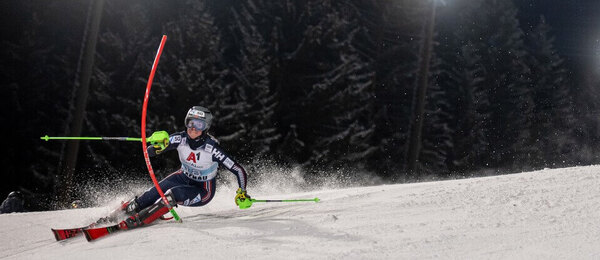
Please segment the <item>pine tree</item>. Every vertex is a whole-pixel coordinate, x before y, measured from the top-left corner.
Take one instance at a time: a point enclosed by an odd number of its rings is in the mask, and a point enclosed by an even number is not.
[[[533,100],[535,104],[532,126],[532,136],[536,146],[540,148],[540,152],[534,162],[539,167],[543,167],[559,165],[564,165],[575,146],[573,128],[574,123],[573,106],[570,93],[571,87],[569,73],[565,66],[564,59],[559,56],[553,43],[554,39],[548,35],[551,29],[542,16],[540,22],[528,35],[527,39],[532,81],[533,93]]]
[[[267,109],[275,112],[266,114],[268,120],[256,121],[265,126],[267,121],[276,127],[265,130],[277,139],[268,142],[270,146],[280,157],[281,161],[291,161],[308,164],[329,162],[338,155],[354,156],[356,148],[349,148],[360,141],[355,135],[365,135],[369,132],[348,113],[358,114],[356,107],[359,103],[351,103],[369,95],[361,92],[369,83],[369,79],[362,76],[366,72],[361,66],[360,61],[350,42],[355,32],[349,26],[346,14],[340,11],[341,6],[329,2],[267,1],[247,1],[234,11],[236,22],[232,27],[241,34],[240,69],[239,78],[247,80],[249,72],[260,68],[261,77],[254,76],[257,87],[245,89],[256,89],[266,103],[258,106],[259,111]],[[262,72],[266,72],[267,79],[262,78]]]
[[[33,203],[26,206],[32,210],[48,208],[55,182],[61,146],[60,142],[43,142],[38,138],[44,134],[57,135],[61,133],[68,111],[68,100],[75,73],[75,67],[81,33],[79,25],[85,23],[85,16],[73,11],[85,12],[86,3],[65,3],[57,2],[37,4],[25,1],[9,1],[1,3],[3,10],[11,10],[9,15],[3,16],[7,21],[3,24],[13,24],[3,28],[3,35],[7,36],[1,42],[0,55],[4,61],[0,66],[2,77],[0,84],[6,91],[6,102],[2,102],[2,111],[0,118],[7,123],[2,126],[2,134],[8,137],[6,155],[2,157],[1,161],[5,167],[4,175],[6,180],[0,187],[3,191],[21,190]]]
[[[440,43],[436,49],[439,59],[438,73],[433,88],[433,92],[439,92],[432,102],[438,106],[440,110],[439,132],[451,135],[450,140],[443,138],[446,143],[445,158],[449,173],[458,174],[465,174],[489,163],[488,157],[491,150],[486,132],[490,126],[491,104],[486,89],[486,78],[491,77],[483,66],[483,59],[480,50],[486,47],[478,45],[476,40],[473,40],[473,32],[479,33],[472,27],[474,23],[472,16],[479,6],[473,6],[471,2],[456,2],[453,9],[440,8],[438,28],[440,33],[438,37]],[[453,10],[463,10],[457,14]]]
[[[504,0],[493,0],[491,1],[469,2],[461,24],[464,34],[460,40],[471,44],[475,54],[481,57],[481,68],[485,75],[482,83],[483,89],[475,91],[485,95],[483,106],[478,107],[478,113],[484,114],[482,125],[484,134],[489,146],[489,153],[482,158],[487,158],[484,164],[494,168],[503,167],[512,168],[531,164],[531,154],[536,153],[536,147],[531,144],[531,118],[533,107],[529,77],[529,69],[524,61],[525,51],[523,40],[523,34],[516,17],[516,9],[512,2]]]
[[[489,113],[486,109],[489,105],[488,97],[484,91],[485,72],[481,66],[481,57],[476,52],[471,43],[461,44],[452,43],[448,45],[456,50],[447,48],[445,54],[453,54],[457,55],[448,55],[441,66],[441,74],[437,82],[448,96],[446,100],[451,103],[449,107],[449,121],[445,121],[452,131],[451,150],[447,157],[449,172],[463,174],[478,167],[485,162],[490,150],[488,139],[485,133]]]
[[[434,55],[430,70],[431,80],[428,87],[426,113],[424,117],[423,133],[421,153],[419,160],[419,170],[424,174],[441,176],[448,175],[450,166],[448,162],[452,159],[451,153],[454,148],[452,137],[456,131],[453,124],[456,120],[456,114],[451,113],[455,105],[453,101],[454,94],[445,86],[441,83],[440,79],[442,76],[441,61],[437,55]]]
[[[278,106],[277,92],[271,91],[269,77],[270,65],[269,61],[273,59],[267,52],[268,39],[260,33],[258,24],[254,23],[254,10],[248,6],[243,5],[240,9],[231,8],[230,12],[232,17],[227,32],[224,37],[233,39],[225,47],[228,51],[225,55],[236,58],[227,61],[229,65],[228,75],[225,81],[229,91],[225,91],[223,98],[230,97],[225,101],[229,104],[221,108],[230,111],[229,121],[223,129],[228,131],[223,139],[236,144],[237,153],[245,155],[249,160],[251,156],[258,158],[267,156],[276,143],[281,141],[282,135],[277,133],[277,128],[273,125],[274,107]]]
[[[218,132],[221,126],[221,121],[224,117],[220,108],[220,95],[225,92],[224,75],[227,70],[223,65],[222,61],[223,49],[219,30],[214,23],[214,18],[203,2],[193,1],[186,1],[175,19],[165,24],[164,31],[169,32],[169,48],[163,65],[165,69],[161,77],[160,86],[156,94],[159,99],[159,106],[169,107],[168,111],[161,115],[163,127],[171,129],[184,129],[183,121],[186,113],[191,106],[199,105],[209,108],[215,116],[210,132]]]
[[[168,34],[168,38],[154,82],[148,108],[147,123],[147,135],[158,130],[176,131],[182,128],[183,116],[176,124],[175,115],[184,114],[189,107],[178,109],[180,103],[172,102],[171,96],[178,96],[171,88],[169,77],[177,68],[173,53],[178,50],[176,33],[165,27],[173,22],[188,6],[186,2],[171,3],[136,1],[127,4],[117,1],[107,1],[98,45],[96,65],[92,81],[92,91],[86,114],[86,135],[95,136],[140,136],[140,111],[148,77],[161,35]],[[82,177],[103,177],[107,179],[117,177],[122,178],[126,176],[144,176],[146,172],[138,143],[125,142],[85,142],[80,154],[87,154],[83,158],[80,170],[84,173]],[[175,167],[176,160],[167,159],[167,165]]]
[[[316,112],[319,116],[312,119],[320,126],[316,141],[312,149],[314,155],[312,161],[317,164],[324,161],[335,161],[337,168],[346,165],[355,165],[366,166],[366,160],[371,156],[377,148],[371,145],[370,139],[374,131],[374,126],[372,121],[373,93],[373,74],[369,69],[369,63],[361,57],[356,48],[352,46],[355,35],[359,32],[353,19],[357,15],[347,16],[336,9],[319,25],[319,30],[324,34],[318,38],[332,55],[323,61],[319,60],[327,69],[314,77],[321,81],[313,85],[313,91],[308,94],[308,101],[311,106],[319,107]]]
[[[86,110],[85,125],[83,134],[87,136],[128,136],[137,137],[141,136],[140,118],[140,111],[148,73],[160,38],[153,34],[153,26],[152,21],[148,15],[152,6],[134,2],[124,5],[117,1],[106,1],[103,21],[97,47],[95,67],[90,88],[91,92]],[[121,177],[135,173],[141,176],[145,171],[138,162],[143,161],[138,143],[106,142],[82,142],[80,150],[80,162],[77,170],[81,176],[80,181],[89,178],[104,178]],[[153,130],[152,121],[152,101],[150,107],[148,128]],[[130,158],[124,161],[120,158]],[[131,171],[136,168],[140,171]]]
[[[425,1],[386,1],[374,0],[372,1],[350,1],[348,5],[359,13],[356,23],[359,30],[353,39],[353,44],[361,58],[368,64],[368,69],[372,74],[372,88],[373,95],[370,100],[373,115],[370,121],[374,127],[372,136],[369,145],[374,148],[374,153],[370,159],[371,167],[385,176],[401,177],[404,166],[405,150],[407,139],[415,76],[417,65],[416,51],[420,43],[419,38],[422,31],[422,16],[429,6]]]

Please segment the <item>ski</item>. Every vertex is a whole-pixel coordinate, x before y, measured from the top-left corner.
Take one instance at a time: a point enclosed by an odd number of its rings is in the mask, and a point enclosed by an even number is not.
[[[117,224],[109,226],[101,227],[86,227],[81,230],[84,234],[88,242],[90,242],[121,230],[125,231],[130,229],[127,224],[125,220]],[[134,226],[137,227],[145,226],[150,223],[143,224],[144,222],[139,222]],[[162,216],[158,219],[165,220],[169,220],[174,217],[166,217]]]
[[[93,223],[87,226],[75,228],[59,229],[51,228],[56,240],[59,241],[65,240],[70,238],[75,237],[82,233],[83,230],[87,228],[92,228],[97,225],[95,224],[97,223]]]
[[[57,241],[61,241],[78,236],[83,233],[86,234],[86,238],[90,241],[105,235],[101,233],[105,230],[108,230],[108,232],[112,232],[118,230],[113,227],[120,225],[117,224],[105,227],[97,227],[99,222],[91,224],[87,226],[75,228],[59,229],[51,228],[52,231]],[[88,237],[88,232],[89,234],[90,237]]]
[[[102,218],[97,221],[87,226],[75,228],[59,229],[51,228],[52,231],[57,241],[60,241],[75,237],[83,233],[84,233],[88,241],[92,241],[96,239],[119,230],[124,230],[129,229],[123,220],[120,224],[116,224],[109,226],[101,227],[97,227],[98,225],[111,223],[107,218]],[[158,218],[164,221],[166,221],[174,218],[172,217],[167,217],[163,215]]]
[[[93,228],[99,225],[105,225],[110,223],[109,217],[99,218],[96,222],[83,227],[72,228],[60,229],[51,228],[56,240],[60,241],[75,237],[81,234],[86,229]]]
[[[82,230],[88,242],[90,242],[120,230],[127,230],[127,227],[124,221],[119,224],[103,227],[94,228],[96,227],[85,228],[83,229]]]
[[[79,228],[59,229],[55,229],[53,228],[51,229],[57,241],[60,241],[74,237],[79,235],[85,227],[81,227]]]

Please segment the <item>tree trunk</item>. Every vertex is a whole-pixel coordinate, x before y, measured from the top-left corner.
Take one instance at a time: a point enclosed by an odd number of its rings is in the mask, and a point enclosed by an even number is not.
[[[432,0],[430,15],[425,21],[424,28],[424,40],[420,52],[419,68],[417,77],[415,93],[413,101],[413,114],[408,147],[407,152],[407,161],[406,165],[408,173],[412,173],[416,172],[419,159],[419,155],[421,150],[421,143],[422,129],[424,118],[424,112],[426,100],[426,94],[428,83],[428,78],[432,47],[432,42],[435,20],[435,11],[436,7],[435,0]]]
[[[80,58],[81,69],[79,73],[79,80],[75,82],[77,89],[74,98],[75,106],[71,113],[73,115],[69,130],[69,136],[80,136],[84,119],[93,67],[98,33],[105,0],[94,0],[90,3],[91,8],[88,12],[88,21],[84,32],[82,48],[82,54]],[[58,183],[58,198],[60,203],[68,203],[74,198],[71,198],[74,172],[76,167],[79,147],[79,140],[72,140],[67,143],[67,148],[65,158],[65,162],[61,170],[61,178]]]

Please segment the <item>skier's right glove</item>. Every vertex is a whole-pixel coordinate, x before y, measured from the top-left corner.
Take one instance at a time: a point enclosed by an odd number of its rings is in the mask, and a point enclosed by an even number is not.
[[[165,131],[157,131],[152,134],[149,139],[155,150],[155,154],[160,154],[169,144],[169,136],[167,132]]]
[[[156,154],[160,154],[169,144],[168,139],[166,139],[162,142],[158,143],[153,143],[153,147],[155,148],[155,152]]]

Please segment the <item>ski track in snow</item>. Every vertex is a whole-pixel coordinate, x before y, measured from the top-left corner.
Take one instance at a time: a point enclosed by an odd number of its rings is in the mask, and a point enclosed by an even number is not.
[[[600,166],[587,166],[478,178],[421,183],[388,185],[317,191],[284,195],[251,193],[260,199],[307,198],[320,197],[321,203],[255,203],[250,209],[242,210],[235,208],[232,191],[220,190],[209,205],[200,208],[178,207],[176,210],[185,222],[159,221],[155,225],[117,233],[89,244],[83,236],[56,243],[50,228],[63,228],[84,225],[109,211],[109,207],[42,212],[0,214],[0,258],[17,259],[108,259],[112,257],[131,259],[181,259],[185,257],[213,259],[432,259],[600,259]]]

